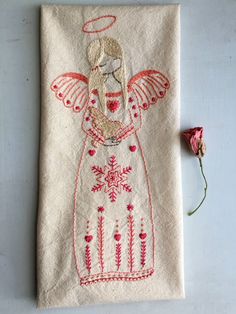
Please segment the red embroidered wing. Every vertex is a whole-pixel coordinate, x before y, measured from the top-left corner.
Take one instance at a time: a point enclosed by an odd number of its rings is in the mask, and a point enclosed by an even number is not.
[[[150,105],[157,103],[158,99],[165,97],[166,92],[170,85],[168,79],[161,73],[155,70],[147,70],[138,73],[129,81],[128,86],[129,102],[131,103],[133,102],[138,105],[141,109],[145,110],[149,109]]]
[[[87,105],[89,97],[88,88],[88,78],[81,74],[71,72],[61,75],[54,80],[51,85],[51,89],[55,94],[56,97],[61,101],[62,101],[65,106],[72,109],[76,112],[79,112]]]

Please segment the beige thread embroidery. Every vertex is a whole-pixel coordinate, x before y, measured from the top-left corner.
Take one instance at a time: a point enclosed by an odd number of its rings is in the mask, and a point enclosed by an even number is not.
[[[105,82],[108,76],[100,71],[102,66],[100,63],[103,58],[106,55],[120,60],[121,63],[119,68],[115,69],[113,73],[114,77],[120,84],[123,91],[124,99],[124,105],[126,108],[127,92],[127,84],[125,78],[125,67],[123,59],[123,51],[121,47],[117,41],[113,38],[107,37],[102,37],[104,38],[97,39],[91,42],[87,50],[87,57],[92,69],[89,79],[89,93],[97,89],[99,93],[99,99],[103,110],[105,114],[107,109],[106,104],[105,92],[106,94]]]
[[[118,121],[109,120],[99,109],[91,107],[90,109],[89,107],[90,114],[93,120],[93,126],[99,130],[106,140],[107,139],[114,137],[117,133],[120,130],[125,126],[122,122]]]

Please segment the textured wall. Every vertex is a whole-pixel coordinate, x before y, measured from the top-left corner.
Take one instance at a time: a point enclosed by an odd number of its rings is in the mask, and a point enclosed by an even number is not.
[[[234,120],[236,116],[236,89],[234,76],[236,72],[236,2],[232,0],[187,0],[182,2],[182,55],[181,59],[182,77],[182,128],[198,125],[203,125],[206,129],[206,138],[208,149],[204,162],[209,183],[209,194],[205,204],[195,216],[184,216],[186,301],[150,302],[137,304],[111,305],[81,308],[80,313],[145,313],[171,314],[175,313],[188,314],[227,314],[236,313],[235,295],[236,291],[236,254],[234,249],[236,208],[235,201],[236,181],[234,175],[236,171],[234,160],[236,152],[234,142],[236,128]],[[39,9],[40,1],[12,0],[5,1],[0,0],[0,79],[1,87],[0,124],[1,148],[0,202],[0,313],[36,313],[35,302],[35,230],[37,203],[37,172],[39,133],[40,96],[39,81]],[[202,195],[202,186],[197,161],[183,150],[182,159],[184,203],[185,212],[193,206]],[[131,4],[140,3],[144,4],[159,3],[155,1],[79,1],[83,4],[104,3]],[[78,309],[50,310],[50,313],[78,313]],[[174,1],[162,1],[162,3],[174,3]],[[68,3],[54,0],[54,3]]]

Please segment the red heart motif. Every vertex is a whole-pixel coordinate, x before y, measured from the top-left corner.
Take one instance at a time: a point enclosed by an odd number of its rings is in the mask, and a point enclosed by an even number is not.
[[[108,101],[107,104],[108,109],[112,112],[114,112],[118,110],[120,106],[120,104],[118,100],[114,100],[116,101]]]
[[[140,239],[144,240],[147,236],[147,234],[145,233],[140,233],[139,235]]]
[[[90,242],[92,241],[93,237],[92,235],[86,235],[85,237],[85,241],[89,243]]]
[[[100,213],[104,212],[105,208],[103,206],[99,206],[98,208],[98,212],[102,212]]]
[[[117,241],[120,241],[121,237],[121,234],[117,233],[114,235],[114,239]]]
[[[96,150],[89,150],[88,152],[90,156],[94,156],[96,154]]]
[[[137,148],[135,145],[131,145],[129,148],[131,152],[135,152]]]

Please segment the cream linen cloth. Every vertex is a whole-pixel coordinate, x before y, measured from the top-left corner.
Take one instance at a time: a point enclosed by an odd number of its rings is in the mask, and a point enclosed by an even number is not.
[[[53,6],[42,6],[41,33],[42,105],[40,164],[40,190],[38,220],[38,247],[37,251],[38,279],[38,306],[42,308],[102,303],[184,298],[183,269],[182,216],[179,132],[179,69],[180,21],[178,5],[126,6]]]

